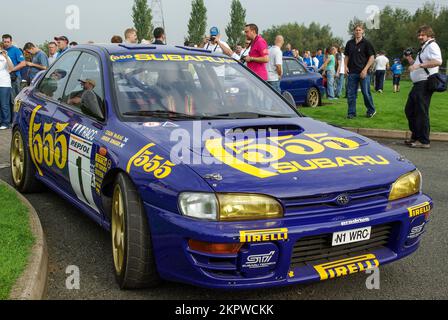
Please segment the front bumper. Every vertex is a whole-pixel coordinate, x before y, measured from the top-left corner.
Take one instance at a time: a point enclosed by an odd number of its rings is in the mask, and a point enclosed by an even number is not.
[[[341,214],[329,215],[324,218],[306,222],[302,219],[292,216],[277,220],[223,223],[194,220],[145,204],[152,235],[154,253],[159,274],[166,280],[186,283],[202,287],[226,289],[248,289],[281,286],[319,281],[364,271],[368,268],[386,264],[406,257],[417,250],[426,225],[429,221],[429,212],[422,212],[417,215],[411,215],[409,209],[426,203],[432,208],[432,200],[424,194],[389,204],[383,212],[345,216]],[[321,237],[323,242],[335,232],[364,228],[370,226],[378,230],[377,237],[383,241],[369,246],[362,243],[345,246],[339,251],[333,252],[327,257],[322,256],[326,251],[318,246],[307,248],[311,250],[317,249],[311,261],[299,261],[297,255],[302,249],[297,246],[302,240],[318,241]],[[213,243],[234,243],[245,242],[238,254],[219,255],[192,251],[187,244],[190,239]],[[384,237],[384,228],[390,231]],[[330,243],[328,250],[335,250]],[[255,229],[259,233],[251,234]]]

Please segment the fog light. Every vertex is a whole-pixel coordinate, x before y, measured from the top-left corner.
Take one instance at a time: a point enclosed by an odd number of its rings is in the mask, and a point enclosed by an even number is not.
[[[188,244],[190,249],[195,251],[213,254],[234,254],[238,253],[241,248],[244,245],[240,243],[212,243],[199,241],[190,239]]]

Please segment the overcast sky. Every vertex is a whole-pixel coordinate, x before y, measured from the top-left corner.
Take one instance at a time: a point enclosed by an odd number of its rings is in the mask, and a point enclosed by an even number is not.
[[[109,0],[12,0],[2,4],[0,20],[0,33],[9,33],[13,35],[16,43],[22,47],[25,42],[30,41],[40,44],[58,35],[67,35],[71,41],[82,43],[91,40],[97,42],[108,42],[114,34],[122,35],[125,29],[132,26],[131,10],[134,0],[113,1]],[[366,20],[369,15],[366,11],[369,6],[377,6],[380,10],[387,4],[408,9],[413,13],[421,5],[421,1],[414,0],[269,0],[240,0],[247,11],[247,21],[258,24],[261,30],[284,23],[293,22],[308,24],[313,21],[323,24],[329,24],[332,28],[334,35],[348,40],[347,25],[354,15]],[[187,31],[187,26],[191,8],[191,0],[162,0],[168,41],[171,44],[183,44]],[[208,25],[220,28],[225,39],[225,27],[229,20],[231,0],[204,0],[208,10]],[[66,10],[69,5],[75,5],[80,10],[79,30],[69,30],[66,25],[66,20],[73,21],[67,18]],[[434,2],[441,5],[448,5],[448,0]]]

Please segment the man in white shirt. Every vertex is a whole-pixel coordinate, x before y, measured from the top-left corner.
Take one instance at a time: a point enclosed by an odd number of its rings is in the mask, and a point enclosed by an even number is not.
[[[58,51],[57,53],[58,48],[56,43],[54,42],[50,42],[48,45],[49,54],[48,55],[48,62],[50,66],[55,62],[58,56]]]
[[[283,54],[281,49],[284,44],[284,39],[282,35],[278,35],[275,40],[275,45],[269,48],[269,61],[267,65],[268,77],[268,83],[277,91],[281,94],[280,81],[283,74]]]
[[[386,70],[388,70],[390,65],[389,59],[386,57],[384,52],[379,52],[379,53],[375,60],[375,91],[383,94],[385,76],[386,74]]]
[[[417,36],[422,46],[414,61],[412,55],[405,56],[410,64],[409,70],[413,85],[406,104],[405,111],[409,124],[409,128],[412,133],[411,139],[404,142],[412,148],[419,148],[430,149],[430,129],[429,108],[433,92],[428,85],[431,81],[428,81],[429,76],[439,72],[439,66],[443,63],[440,47],[435,41],[435,35],[431,27],[424,25],[418,29]]]
[[[337,82],[335,96],[338,98],[342,98],[342,93],[344,88],[345,82],[345,57],[344,52],[345,48],[344,47],[340,47],[336,56],[337,63],[336,82]]]
[[[4,50],[3,44],[0,43],[0,130],[5,130],[9,128],[11,123],[11,113],[10,109],[11,95],[11,89],[12,85],[11,81],[10,72],[13,70],[14,66],[6,50]]]

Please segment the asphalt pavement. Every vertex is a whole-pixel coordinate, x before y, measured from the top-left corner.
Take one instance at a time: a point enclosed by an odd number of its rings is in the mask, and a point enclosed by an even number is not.
[[[447,195],[448,183],[448,143],[432,143],[432,150],[414,150],[401,145],[401,141],[381,140],[382,143],[398,151],[416,164],[423,174],[424,180],[424,191],[434,199],[435,207],[430,224],[425,235],[420,249],[413,255],[403,260],[381,267],[380,272],[380,289],[369,290],[366,286],[367,274],[359,274],[319,283],[280,288],[238,292],[227,292],[203,289],[177,283],[163,282],[157,289],[132,291],[120,291],[114,280],[110,238],[109,234],[65,201],[49,190],[38,194],[27,195],[28,200],[35,206],[41,220],[49,248],[49,270],[48,299],[161,299],[236,300],[305,299],[448,299],[448,277],[446,273],[448,257],[448,241],[446,236],[448,228],[448,199]],[[66,272],[69,266],[77,266],[80,271],[80,289],[68,290],[65,282],[69,276]],[[0,178],[11,184],[9,168],[1,169],[1,165],[7,165],[5,153],[7,139],[0,136]]]

